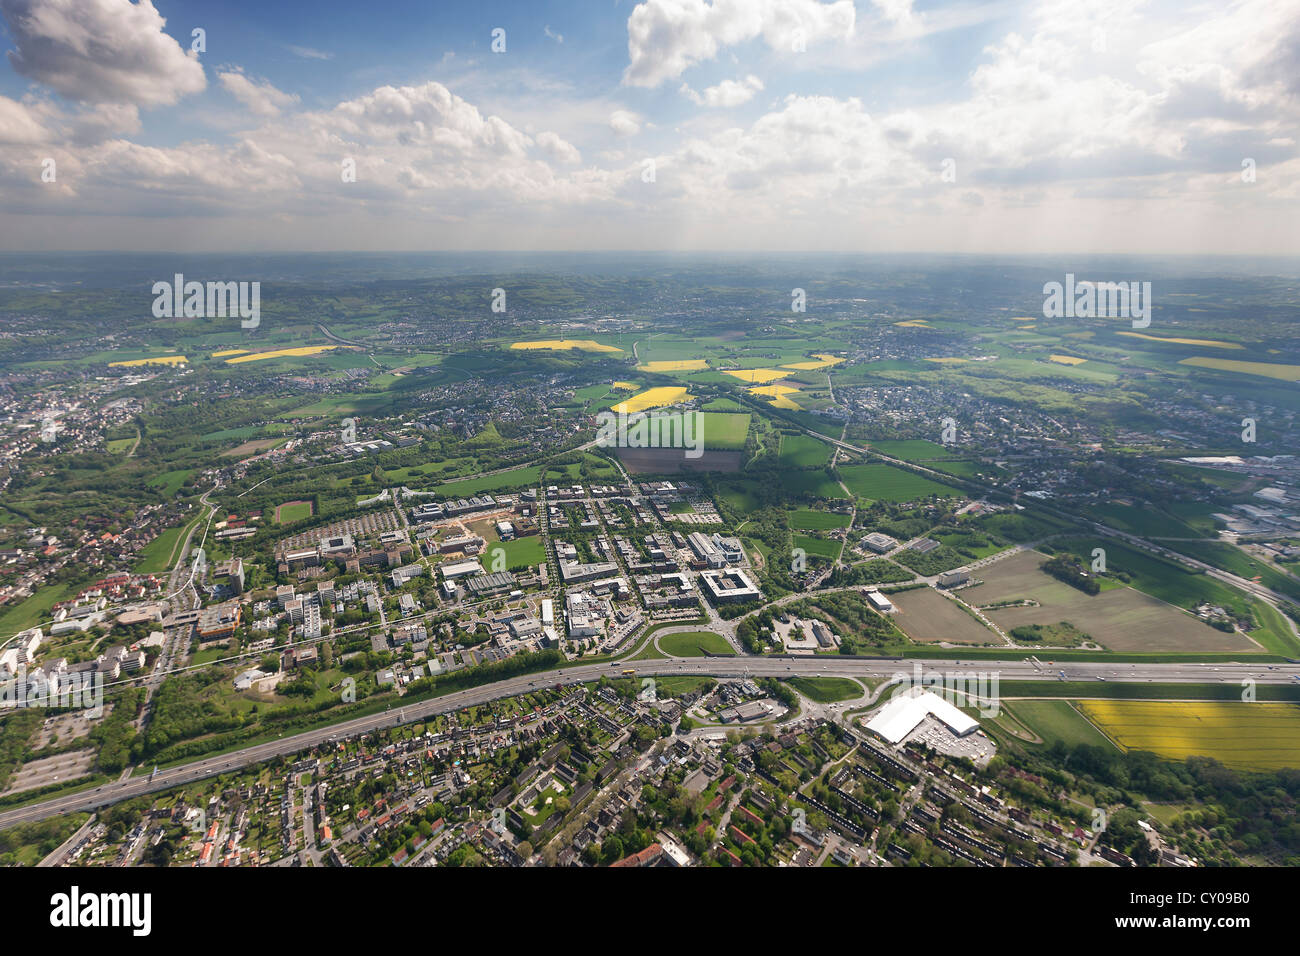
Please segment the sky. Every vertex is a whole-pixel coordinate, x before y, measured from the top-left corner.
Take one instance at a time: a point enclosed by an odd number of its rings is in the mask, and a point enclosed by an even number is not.
[[[826,0],[542,0],[465,3],[333,0],[0,0],[0,250],[17,251],[603,250],[1300,255],[1300,0],[1213,2]]]

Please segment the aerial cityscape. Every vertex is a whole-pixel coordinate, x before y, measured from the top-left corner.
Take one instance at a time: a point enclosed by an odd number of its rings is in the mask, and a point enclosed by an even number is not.
[[[112,868],[909,868],[1202,870],[1300,865],[1300,281],[1298,4],[934,4],[840,0],[630,0],[624,4],[315,6],[108,0],[0,0],[7,56],[0,97],[0,865],[76,872]],[[89,926],[74,885],[50,924]]]

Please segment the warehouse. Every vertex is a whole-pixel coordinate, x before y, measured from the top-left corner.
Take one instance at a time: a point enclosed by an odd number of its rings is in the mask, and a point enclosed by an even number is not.
[[[892,699],[866,724],[866,729],[892,744],[901,743],[927,716],[932,716],[945,725],[957,737],[966,736],[979,728],[978,722],[947,701],[935,694],[914,686],[909,692]]]

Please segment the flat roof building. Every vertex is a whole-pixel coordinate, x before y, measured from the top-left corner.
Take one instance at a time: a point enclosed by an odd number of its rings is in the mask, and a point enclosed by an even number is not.
[[[734,568],[706,571],[700,574],[700,579],[711,600],[715,602],[743,601],[761,598],[761,592],[743,570]]]

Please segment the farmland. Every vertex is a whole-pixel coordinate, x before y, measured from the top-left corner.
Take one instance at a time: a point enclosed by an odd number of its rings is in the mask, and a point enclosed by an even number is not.
[[[1300,767],[1300,706],[1288,703],[1202,702],[1115,700],[1091,700],[1078,702],[1078,709],[1112,739],[1126,750],[1146,750],[1174,761],[1195,755],[1211,757],[1234,769],[1261,771]]]
[[[618,414],[632,414],[651,409],[675,404],[688,399],[687,390],[683,387],[659,386],[648,390],[617,403],[611,407],[612,411]]]
[[[987,644],[1000,643],[998,636],[982,624],[955,601],[927,587],[902,592],[890,597],[899,610],[893,621],[909,638],[920,643]]]
[[[1047,556],[1026,550],[980,569],[979,576],[984,583],[961,591],[962,599],[974,605],[985,606],[1026,599],[1037,606],[991,609],[987,615],[1005,630],[1029,624],[1050,625],[1067,621],[1110,650],[1122,652],[1160,651],[1181,652],[1259,651],[1257,647],[1241,635],[1219,631],[1155,597],[1127,587],[1110,588],[1091,596],[1039,570]]]
[[[840,466],[839,470],[845,484],[853,494],[862,499],[893,502],[917,500],[934,495],[944,496],[957,494],[955,489],[888,464],[880,463]]]

